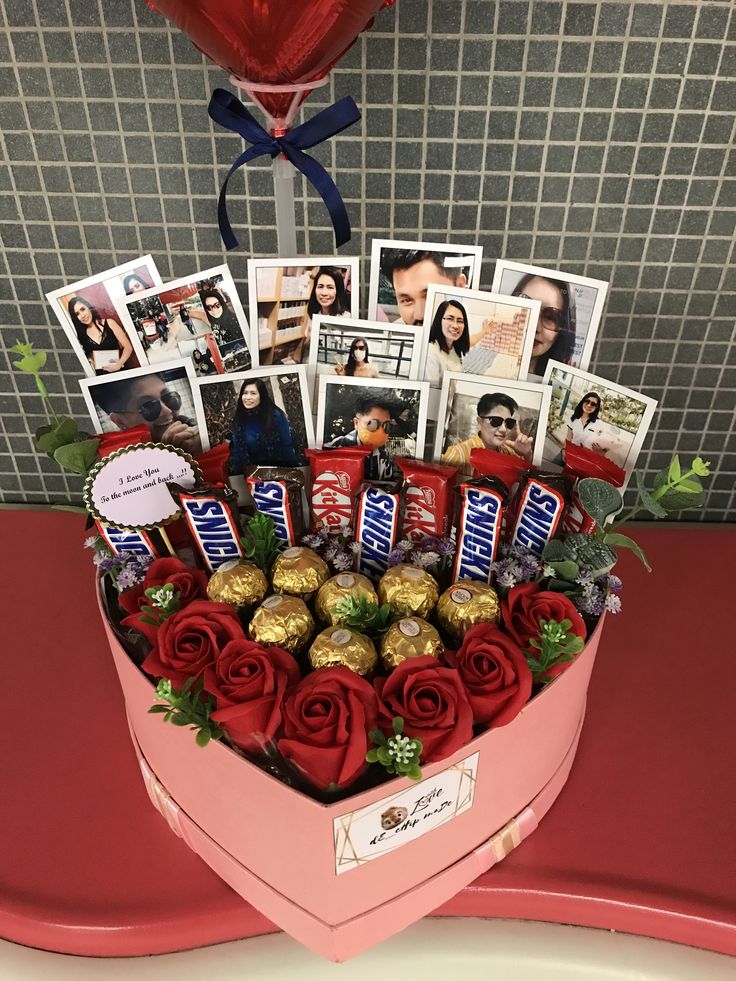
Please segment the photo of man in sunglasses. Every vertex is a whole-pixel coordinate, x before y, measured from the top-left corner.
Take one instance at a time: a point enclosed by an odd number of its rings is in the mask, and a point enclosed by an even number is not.
[[[151,431],[151,441],[176,447],[196,456],[202,452],[201,439],[196,421],[181,414],[182,398],[172,383],[178,383],[179,379],[171,379],[172,371],[127,377],[97,386],[91,390],[94,403],[108,418],[113,427],[121,431],[143,424]],[[188,379],[182,369],[182,381],[188,385]]]
[[[392,429],[392,419],[396,410],[394,406],[386,400],[369,396],[359,396],[355,405],[352,430],[343,436],[339,436],[324,444],[324,449],[333,449],[358,446],[370,447],[372,452],[365,462],[365,475],[367,480],[387,480],[393,477],[394,467],[388,452],[387,445]]]
[[[482,448],[519,457],[531,464],[534,444],[533,438],[522,433],[518,426],[518,419],[514,418],[519,408],[518,403],[511,397],[502,393],[487,393],[482,396],[477,405],[477,418],[478,432],[469,438],[448,447],[443,454],[441,460],[442,464],[456,467],[463,473],[471,472],[470,453],[473,448]]]

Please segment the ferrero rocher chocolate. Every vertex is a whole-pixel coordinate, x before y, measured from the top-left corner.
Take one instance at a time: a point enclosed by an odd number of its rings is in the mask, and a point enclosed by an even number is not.
[[[437,604],[437,617],[441,627],[447,634],[452,643],[459,645],[466,630],[475,624],[483,622],[498,622],[500,615],[500,606],[497,594],[493,588],[481,582],[469,580],[463,580],[454,584],[443,593]]]
[[[344,597],[351,597],[358,603],[362,598],[369,602],[378,603],[377,595],[373,586],[367,577],[356,573],[344,572],[332,577],[320,587],[315,600],[315,611],[320,621],[325,624],[336,624],[339,620],[336,610],[337,605]]]
[[[381,604],[387,603],[393,613],[403,617],[415,616],[426,618],[438,602],[439,588],[435,579],[426,571],[406,563],[401,563],[389,569],[382,577],[378,586],[378,595]]]
[[[236,608],[244,608],[253,607],[261,603],[269,589],[267,578],[257,566],[244,560],[234,559],[221,564],[209,580],[207,591],[208,598],[213,601],[226,603]]]
[[[248,634],[250,638],[265,646],[273,645],[278,646],[294,654],[298,653],[306,647],[314,632],[315,626],[312,616],[304,601],[299,598],[287,595],[274,595],[267,598],[254,612],[248,628]]]
[[[432,625],[417,616],[402,619],[390,627],[381,640],[380,651],[382,663],[387,670],[393,669],[404,660],[424,656],[441,657],[444,647],[437,631]]]
[[[323,559],[314,551],[305,547],[295,546],[285,550],[277,557],[272,570],[272,583],[275,592],[296,595],[307,601],[329,577],[329,568]]]
[[[378,658],[373,642],[365,635],[344,627],[330,627],[317,635],[309,651],[309,661],[313,668],[344,666],[364,677],[374,671]]]

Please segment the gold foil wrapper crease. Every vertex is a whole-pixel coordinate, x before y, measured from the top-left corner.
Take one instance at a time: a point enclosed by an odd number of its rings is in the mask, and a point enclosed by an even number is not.
[[[500,617],[500,606],[497,593],[491,586],[475,581],[461,581],[454,584],[443,593],[437,605],[437,618],[441,626],[448,634],[454,643],[459,644],[465,632],[473,625],[483,622],[498,622]]]
[[[380,651],[382,663],[387,670],[391,670],[407,659],[425,656],[431,656],[439,659],[444,652],[444,647],[438,632],[432,625],[417,617],[403,619],[392,625],[382,638]]]
[[[208,598],[213,601],[226,603],[236,608],[253,607],[262,602],[269,589],[268,581],[264,573],[254,564],[241,560],[232,560],[222,564],[213,574],[209,581],[207,588]]]
[[[377,666],[378,656],[372,641],[366,636],[350,629],[330,627],[318,634],[309,650],[309,661],[313,668],[344,666],[364,677],[370,674]]]
[[[336,624],[340,620],[335,610],[338,604],[344,597],[352,597],[357,603],[364,599],[369,602],[378,603],[376,592],[371,582],[366,576],[356,573],[343,572],[332,577],[320,587],[315,600],[315,611],[319,620],[325,624]]]
[[[248,628],[248,636],[264,646],[276,645],[295,655],[306,648],[315,630],[314,620],[304,601],[296,597],[286,595],[269,597],[254,613]]]
[[[319,555],[310,549],[297,546],[286,550],[277,557],[272,570],[272,583],[275,591],[309,598],[329,577],[329,570],[327,565]]]
[[[435,579],[427,572],[409,564],[403,563],[390,568],[379,581],[378,592],[380,603],[387,603],[395,614],[406,617],[415,616],[425,619],[436,605],[439,597],[439,588]]]

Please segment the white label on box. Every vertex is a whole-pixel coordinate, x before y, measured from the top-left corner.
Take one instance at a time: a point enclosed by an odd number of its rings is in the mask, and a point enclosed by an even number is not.
[[[479,752],[406,790],[334,819],[333,826],[335,846],[336,874],[346,872],[396,849],[420,837],[468,810],[473,803]]]

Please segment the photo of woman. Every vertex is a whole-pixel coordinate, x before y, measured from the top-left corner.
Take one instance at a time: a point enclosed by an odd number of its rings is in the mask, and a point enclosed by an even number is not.
[[[315,444],[305,366],[280,366],[256,369],[224,376],[216,375],[198,378],[198,391],[202,404],[207,447],[227,442],[231,448],[230,475],[234,478],[241,478],[254,467],[260,465],[287,466],[305,466],[308,462],[304,451]]]
[[[367,341],[363,338],[355,338],[351,343],[346,364],[336,363],[335,368],[335,373],[341,376],[364,378],[379,378],[379,372],[369,361],[369,353]]]
[[[529,368],[529,374],[543,376],[549,360],[555,360],[565,364],[571,363],[575,343],[576,329],[576,320],[574,296],[566,283],[549,277],[527,274],[520,281],[514,289],[512,295],[522,298],[539,300],[541,304]]]
[[[96,375],[100,375],[121,371],[126,367],[133,352],[132,343],[120,324],[112,317],[103,317],[97,310],[92,303],[79,294],[70,298],[68,302],[68,313],[79,343]]]
[[[430,328],[427,353],[425,378],[434,387],[440,387],[444,371],[462,371],[462,359],[468,352],[470,345],[468,316],[464,306],[455,299],[442,301],[437,308]]]
[[[637,457],[650,424],[657,402],[651,398],[588,373],[550,360],[544,380],[551,393],[551,404],[544,442],[544,465],[564,465],[567,446],[577,445],[605,458],[626,472],[627,480],[636,464]]]
[[[346,318],[358,315],[359,262],[357,258],[328,257],[287,259],[248,259],[248,271],[250,315],[253,332],[253,348],[259,350],[259,363],[263,365],[285,365],[307,363],[315,317]]]
[[[123,301],[126,295],[140,295],[141,291],[161,284],[161,279],[151,256],[142,256],[116,267],[47,293],[46,297],[83,368],[84,374],[89,377],[105,376],[138,368],[146,359],[137,342],[134,331],[121,316],[117,304]]]
[[[242,338],[242,331],[237,317],[227,296],[224,291],[217,289],[204,289],[199,291],[199,296],[204,310],[185,307],[179,310],[180,316],[184,323],[192,318],[198,319],[212,330],[218,346],[226,345]]]
[[[268,388],[262,378],[243,382],[238,395],[238,401],[232,423],[231,452],[231,473],[243,474],[246,467],[261,464],[272,464],[278,466],[295,466],[298,462],[293,448],[289,423],[284,412],[275,405]]]
[[[498,260],[495,267],[492,290],[505,295],[536,300],[541,306],[527,377],[536,380],[544,376],[548,362],[553,361],[585,369],[589,364],[608,289],[608,283],[604,281],[505,260]]]

